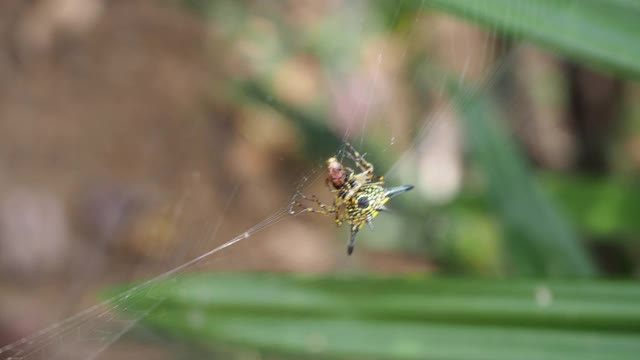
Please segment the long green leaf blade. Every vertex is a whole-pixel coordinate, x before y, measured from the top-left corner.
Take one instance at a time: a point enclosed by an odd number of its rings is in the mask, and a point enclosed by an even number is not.
[[[638,78],[640,74],[640,42],[638,38],[640,31],[640,2],[625,0],[540,0],[530,1],[496,0],[430,0],[426,3],[431,6],[480,24],[490,29],[503,31],[507,34],[537,43],[576,60],[597,66],[603,69]]]
[[[221,274],[188,276],[157,284],[145,295],[148,299],[118,306],[135,313],[154,306],[154,310],[143,320],[146,324],[176,339],[209,347],[213,344],[225,346],[246,347],[260,351],[299,356],[317,355],[322,358],[429,359],[575,359],[634,358],[640,349],[640,286],[633,283],[611,282],[589,282],[509,280],[449,279],[418,277],[312,277],[260,274]]]

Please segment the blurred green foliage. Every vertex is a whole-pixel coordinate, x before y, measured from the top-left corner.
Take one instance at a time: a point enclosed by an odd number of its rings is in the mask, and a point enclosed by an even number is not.
[[[635,181],[611,178],[577,176],[545,174],[540,179],[552,196],[568,213],[581,231],[597,239],[616,239],[637,244],[638,238],[633,236],[640,233],[640,191]]]
[[[293,126],[303,133],[309,135],[303,149],[305,155],[311,158],[314,154],[321,153],[329,154],[334,152],[342,146],[342,141],[334,132],[330,131],[316,115],[304,111],[282,101],[274,97],[272,92],[267,89],[266,86],[257,82],[248,82],[243,84],[237,84],[241,92],[249,101],[253,101],[272,108],[284,115],[284,118],[291,122]]]
[[[490,29],[500,30],[513,37],[537,43],[550,49],[557,53],[571,58],[577,61],[615,72],[623,76],[640,78],[640,65],[637,60],[640,56],[640,42],[636,41],[640,30],[640,2],[624,0],[548,0],[526,1],[492,0],[473,1],[459,0],[427,0],[427,5],[480,24]],[[414,4],[423,3],[416,0]]]
[[[488,197],[504,225],[506,245],[511,257],[509,265],[514,268],[515,273],[524,275],[592,276],[595,271],[594,267],[581,244],[577,235],[570,223],[541,190],[527,170],[525,164],[516,147],[500,126],[498,113],[487,99],[464,90],[452,82],[456,108],[460,111],[466,138],[470,144],[471,152],[488,181]]]
[[[640,285],[632,283],[615,282],[462,280],[421,277],[373,277],[369,276],[323,277],[259,274],[218,274],[185,276],[155,286],[133,304],[122,307],[131,312],[153,309],[143,322],[148,326],[172,337],[209,349],[225,346],[241,347],[267,353],[288,355],[295,358],[429,359],[434,358],[459,359],[636,359],[640,346]],[[158,306],[158,299],[164,299]]]

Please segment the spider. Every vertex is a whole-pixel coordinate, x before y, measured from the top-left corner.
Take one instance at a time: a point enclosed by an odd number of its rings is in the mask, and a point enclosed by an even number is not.
[[[389,188],[384,188],[384,178],[374,174],[374,166],[363,158],[366,154],[361,154],[349,143],[345,143],[348,149],[344,152],[348,158],[353,161],[355,165],[361,172],[357,173],[352,169],[343,165],[336,157],[332,157],[327,160],[328,175],[325,182],[330,191],[334,194],[333,205],[327,205],[321,202],[315,195],[307,196],[301,193],[296,194],[302,199],[315,203],[319,208],[308,207],[296,200],[295,205],[302,208],[301,213],[309,212],[324,215],[335,215],[335,223],[340,227],[345,221],[351,225],[351,232],[347,248],[347,254],[351,255],[354,249],[356,236],[366,223],[372,228],[372,220],[377,216],[379,212],[387,210],[385,204],[391,198],[412,189],[412,185]]]

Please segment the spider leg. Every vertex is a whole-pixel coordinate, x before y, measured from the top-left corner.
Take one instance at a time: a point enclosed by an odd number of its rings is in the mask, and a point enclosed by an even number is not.
[[[362,173],[356,175],[360,180],[361,183],[365,183],[379,185],[384,185],[384,177],[380,176],[374,175],[374,166],[370,163],[365,160],[364,157],[367,154],[359,154],[353,147],[350,143],[346,143],[351,150],[345,152],[347,157],[351,159],[362,172]]]
[[[345,152],[346,156],[352,160],[360,170],[364,171],[368,174],[372,174],[374,170],[373,165],[365,160],[364,157],[367,154],[361,154],[348,142],[346,142],[346,145],[349,149]]]
[[[335,217],[336,226],[341,227],[344,222],[347,221],[347,218],[345,214],[344,213],[344,208],[339,205],[333,207],[336,208]]]
[[[311,207],[306,206],[301,202],[296,200],[295,205],[303,209],[301,211],[299,214],[307,212],[319,214],[324,215],[329,215],[337,212],[334,206],[329,206],[321,202],[315,195],[307,196],[299,192],[298,191],[297,196],[304,200],[308,201],[313,202],[318,205],[320,209],[316,209]]]

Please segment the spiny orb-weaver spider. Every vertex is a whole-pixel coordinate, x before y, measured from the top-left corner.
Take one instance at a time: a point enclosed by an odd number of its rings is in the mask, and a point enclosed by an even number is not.
[[[345,221],[351,225],[351,232],[347,250],[348,256],[353,253],[357,233],[367,224],[372,228],[372,220],[377,216],[379,212],[387,210],[385,206],[389,199],[412,189],[412,185],[389,188],[384,188],[384,177],[375,175],[373,165],[364,159],[364,154],[360,154],[350,143],[346,143],[347,149],[344,154],[353,161],[355,165],[361,172],[357,173],[352,169],[343,165],[336,157],[332,157],[327,160],[328,175],[325,182],[330,191],[334,194],[333,205],[327,205],[321,202],[315,195],[307,196],[301,193],[296,193],[297,197],[317,204],[319,208],[308,207],[296,200],[295,205],[302,208],[301,213],[307,212],[325,215],[335,215],[335,223],[340,227]]]

